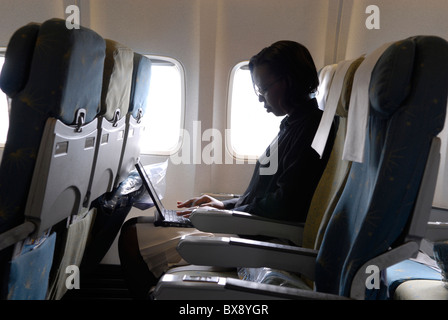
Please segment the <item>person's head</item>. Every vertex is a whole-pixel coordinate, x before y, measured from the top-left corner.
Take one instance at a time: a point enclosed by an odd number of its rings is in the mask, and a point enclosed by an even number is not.
[[[289,114],[305,101],[309,100],[310,94],[316,92],[319,84],[317,71],[313,60],[307,48],[297,42],[284,40],[279,41],[264,49],[250,59],[249,65],[255,89],[261,102],[265,102],[265,107],[268,112],[272,112],[278,116]]]

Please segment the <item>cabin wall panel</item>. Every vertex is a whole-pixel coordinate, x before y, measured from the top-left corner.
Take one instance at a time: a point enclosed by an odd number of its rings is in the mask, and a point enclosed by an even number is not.
[[[22,26],[31,22],[42,22],[51,18],[64,18],[65,7],[64,6],[64,1],[60,0],[0,0],[0,46],[7,46],[13,33]]]
[[[448,35],[448,20],[446,17],[448,6],[447,0],[429,0],[425,1],[417,0],[396,0],[392,1],[386,0],[344,0],[344,6],[351,8],[350,15],[341,17],[344,21],[349,23],[348,33],[344,36],[347,38],[346,53],[346,58],[349,59],[356,57],[364,53],[370,52],[387,42],[399,40],[410,36],[421,35],[436,35],[447,39]],[[367,29],[365,25],[366,20],[369,15],[365,13],[366,9],[369,5],[377,5],[380,11],[380,29]]]

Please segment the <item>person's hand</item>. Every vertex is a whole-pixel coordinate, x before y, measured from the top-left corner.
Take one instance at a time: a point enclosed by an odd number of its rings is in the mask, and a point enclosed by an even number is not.
[[[184,210],[177,211],[177,215],[182,215],[186,217],[189,217],[192,211],[200,207],[210,207],[220,209],[224,209],[224,204],[220,201],[210,196],[206,195],[201,195],[203,196],[193,198],[185,201],[184,202],[180,201],[177,202],[177,207],[180,208],[187,208]]]

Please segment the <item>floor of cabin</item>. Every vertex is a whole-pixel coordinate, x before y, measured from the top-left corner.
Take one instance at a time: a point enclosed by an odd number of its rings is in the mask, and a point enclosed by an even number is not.
[[[124,279],[120,265],[109,265],[101,264],[93,271],[81,276],[80,281],[80,289],[72,289],[67,291],[62,300],[130,300],[131,298]]]

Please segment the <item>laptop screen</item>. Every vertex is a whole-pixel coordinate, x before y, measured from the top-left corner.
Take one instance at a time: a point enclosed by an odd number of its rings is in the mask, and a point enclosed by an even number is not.
[[[143,166],[140,161],[135,164],[135,165],[138,172],[142,179],[143,183],[145,186],[149,194],[152,199],[157,210],[160,214],[163,219],[163,211],[164,207],[152,183]]]

